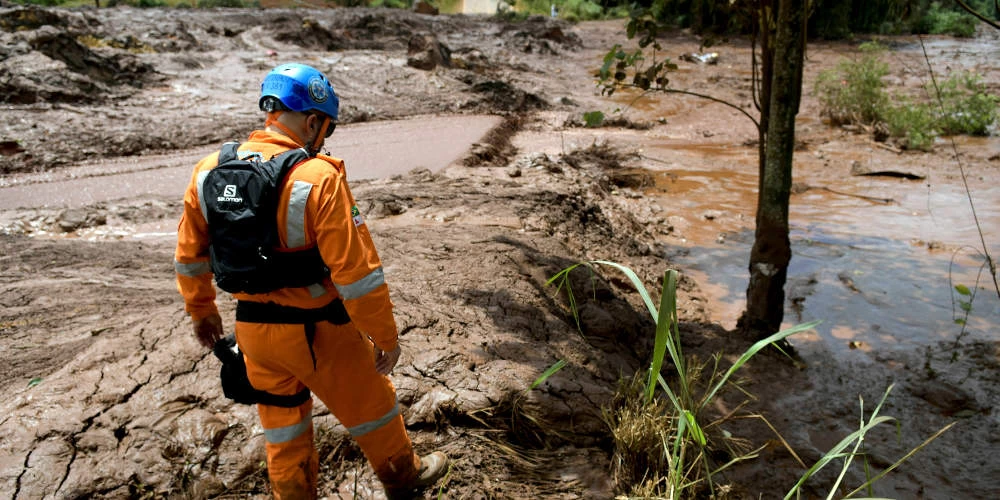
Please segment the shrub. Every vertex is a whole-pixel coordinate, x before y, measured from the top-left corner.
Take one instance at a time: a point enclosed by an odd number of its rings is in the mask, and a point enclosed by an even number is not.
[[[902,146],[907,149],[918,150],[930,150],[937,135],[934,125],[936,120],[930,106],[926,104],[920,104],[914,103],[906,98],[902,97],[897,99],[899,104],[886,106],[882,112],[882,116],[888,127],[890,135],[902,139]]]
[[[952,75],[940,85],[941,99],[941,108],[939,112],[939,128],[944,135],[962,134],[979,135],[984,136],[989,134],[989,127],[997,120],[997,109],[999,98],[988,93],[978,74],[963,71]]]
[[[603,112],[599,111],[591,111],[589,112],[585,112],[583,115],[585,126],[589,128],[596,128],[602,126],[605,120],[605,116]]]
[[[929,10],[925,16],[920,22],[918,29],[933,34],[947,34],[962,37],[972,37],[975,33],[976,26],[978,22],[973,16],[963,11],[950,10],[942,8],[941,2],[932,2]]]
[[[370,7],[377,7],[403,9],[409,8],[411,5],[411,0],[374,0],[370,3]]]
[[[828,117],[834,125],[855,123],[870,124],[878,122],[880,110],[886,107],[888,99],[881,79],[889,73],[888,64],[882,61],[880,57],[885,48],[875,43],[865,43],[860,46],[862,54],[858,60],[842,60],[834,70],[827,70],[820,73],[815,89],[823,109],[822,114]]]
[[[990,127],[997,121],[1000,98],[990,94],[978,75],[972,72],[960,72],[950,75],[940,86],[940,101],[924,103],[905,97],[895,97],[896,104],[891,103],[881,78],[888,74],[888,65],[880,60],[883,48],[873,42],[861,46],[862,55],[857,60],[841,60],[835,69],[823,71],[818,77],[815,89],[822,106],[821,114],[829,118],[832,125],[851,124],[875,125],[884,122],[891,136],[901,138],[904,149],[929,150],[938,134],[952,135],[956,134],[989,135]],[[931,96],[939,95],[931,86],[928,91]]]
[[[606,10],[602,7],[601,3],[590,0],[516,0],[510,3],[515,4],[518,11],[524,13],[542,15],[548,17],[551,12],[551,7],[554,3],[558,11],[558,17],[574,21],[581,20],[591,20],[622,16],[623,8],[614,8]]]

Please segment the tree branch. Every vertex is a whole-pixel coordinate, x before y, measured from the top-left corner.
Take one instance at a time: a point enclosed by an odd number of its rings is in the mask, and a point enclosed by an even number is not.
[[[760,128],[760,124],[757,119],[740,107],[727,101],[711,96],[690,91],[667,88],[658,88],[657,91],[668,93],[672,93],[685,94],[709,100],[728,106],[738,111],[751,120],[758,129]]]
[[[973,9],[962,0],[955,0],[957,4],[969,13],[976,17],[980,20],[989,25],[999,30],[1000,30],[1000,23],[999,23],[988,18]],[[995,6],[998,11],[1000,11],[1000,0],[994,0]]]

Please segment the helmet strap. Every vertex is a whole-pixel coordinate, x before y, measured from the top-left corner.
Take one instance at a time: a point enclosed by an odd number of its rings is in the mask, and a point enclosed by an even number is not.
[[[318,133],[315,138],[312,145],[308,152],[313,156],[318,153],[321,146],[323,142],[326,137],[326,132],[330,125],[331,121],[329,117],[324,117]]]
[[[295,142],[299,144],[305,145],[305,141],[303,140],[287,126],[280,122],[278,118],[284,112],[280,110],[268,113],[265,123],[265,127],[275,127]],[[310,152],[311,156],[315,153]]]

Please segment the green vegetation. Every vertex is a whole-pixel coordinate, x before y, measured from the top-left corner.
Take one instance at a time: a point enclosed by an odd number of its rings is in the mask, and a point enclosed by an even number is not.
[[[877,118],[884,121],[887,126],[890,136],[899,139],[904,148],[914,150],[920,150],[927,151],[931,149],[938,133],[935,127],[936,120],[930,106],[926,104],[916,104],[906,97],[900,97],[895,105],[887,105],[881,109]]]
[[[54,6],[71,8],[76,7],[97,5],[103,7],[128,6],[142,8],[191,8],[195,6],[199,8],[215,8],[219,7],[236,8],[260,8],[260,0],[96,0],[12,0],[12,3],[30,5]]]
[[[721,427],[726,418],[708,422],[707,409],[730,383],[734,373],[761,350],[794,334],[814,327],[818,321],[784,330],[754,344],[727,369],[722,371],[720,354],[714,357],[711,371],[705,380],[707,363],[683,356],[676,307],[677,271],[669,270],[665,273],[658,309],[638,276],[628,267],[610,261],[591,261],[565,268],[548,281],[560,290],[566,288],[571,311],[577,320],[576,302],[569,284],[569,274],[578,267],[586,266],[593,270],[599,265],[612,267],[624,273],[639,293],[656,324],[653,354],[648,370],[620,384],[616,396],[603,413],[615,442],[614,475],[620,491],[632,496],[649,497],[686,498],[697,492],[716,492],[713,477],[736,463],[755,457],[738,439],[728,435]],[[674,369],[669,384],[661,372],[668,354]],[[731,457],[725,464],[717,464],[712,458],[720,451]]]
[[[621,381],[614,397],[602,411],[614,442],[613,475],[617,491],[631,498],[715,498],[725,494],[712,480],[716,475],[740,462],[757,458],[760,449],[752,450],[749,441],[733,436],[722,426],[734,418],[758,418],[774,429],[761,415],[740,415],[741,404],[727,415],[711,420],[708,411],[727,388],[738,387],[733,375],[762,349],[777,345],[793,334],[813,328],[819,321],[801,324],[774,334],[753,344],[728,368],[722,368],[722,354],[715,355],[710,363],[683,356],[676,307],[677,272],[669,269],[664,275],[658,309],[638,276],[628,267],[613,262],[596,260],[580,263],[562,270],[547,282],[566,289],[570,310],[579,328],[579,318],[569,278],[571,271],[584,265],[594,273],[598,266],[609,266],[625,274],[639,294],[656,323],[654,345],[649,368]],[[798,498],[804,485],[823,468],[839,460],[843,461],[842,470],[830,488],[831,494],[839,490],[847,472],[856,459],[863,461],[866,481],[845,497],[867,490],[871,496],[870,487],[952,426],[946,426],[878,474],[873,476],[863,444],[866,434],[878,425],[894,421],[892,417],[878,415],[892,389],[891,385],[866,421],[863,398],[859,429],[844,438],[805,472],[784,498]],[[529,391],[561,369],[566,363],[560,359],[530,386]],[[667,354],[674,370],[665,376],[662,370]],[[798,457],[779,434],[779,439],[793,456]]]
[[[605,116],[603,112],[599,111],[590,111],[583,114],[584,121],[587,128],[595,128],[599,127],[603,125],[605,120]]]
[[[937,1],[931,3],[929,8],[914,30],[919,33],[938,34],[947,34],[962,37],[970,37],[974,35],[976,27],[979,22],[971,15],[963,11],[957,11],[944,6],[945,5],[951,6],[955,2],[948,2],[944,3]],[[979,5],[978,11],[986,12],[988,5]],[[969,2],[976,5],[976,2]]]
[[[846,2],[842,0],[813,0],[810,4],[808,32],[811,37],[827,39],[845,39],[863,33],[895,34],[910,33],[927,33],[972,36],[977,24],[975,17],[965,11],[954,1],[936,0],[879,0]],[[647,8],[654,19],[671,27],[691,29],[697,33],[712,34],[750,33],[756,26],[752,14],[755,2],[735,2],[728,0],[652,0],[638,4]],[[977,12],[996,20],[1000,15],[993,0],[965,0]],[[632,2],[623,0],[600,1],[607,11],[631,7]]]
[[[861,55],[858,59],[841,61],[835,69],[821,72],[817,80],[815,90],[822,106],[822,113],[833,125],[854,124],[873,126],[884,124],[890,136],[897,138],[906,149],[929,150],[938,135],[989,135],[990,127],[997,121],[999,97],[990,94],[978,75],[970,72],[959,72],[951,74],[936,88],[929,83],[922,101],[908,95],[889,95],[882,78],[889,73],[887,64],[880,59],[885,49],[876,44],[866,43],[861,46]]]
[[[831,493],[827,498],[833,498],[833,493],[839,490],[847,472],[855,459],[860,459],[863,463],[866,481],[842,497],[849,498],[865,490],[868,497],[873,497],[872,485],[890,473],[911,457],[953,426],[955,422],[948,424],[895,462],[876,475],[871,474],[872,470],[868,454],[864,446],[866,434],[879,424],[895,422],[895,417],[878,415],[894,386],[890,384],[881,399],[866,422],[864,408],[864,400],[859,398],[861,416],[859,429],[842,439],[803,474],[799,480],[783,499],[801,498],[803,485],[824,467],[838,460],[843,460],[842,468],[834,483],[829,489]]]
[[[876,43],[865,43],[860,46],[861,57],[853,60],[841,60],[833,71],[820,72],[816,86],[818,97],[823,108],[824,115],[828,117],[834,125],[853,123],[872,124],[878,121],[888,102],[882,78],[889,74],[889,66],[879,58],[885,49]]]
[[[1000,98],[989,93],[978,74],[965,71],[953,74],[940,85],[941,111],[941,130],[944,135],[964,134],[985,136],[989,134],[989,128],[997,119],[997,106]]]
[[[375,7],[395,8],[400,9],[407,9],[411,7],[412,3],[410,0],[371,0],[368,6]],[[429,2],[433,4],[435,2]]]
[[[607,2],[588,0],[517,0],[514,4],[517,11],[522,13],[549,16],[551,12],[551,5],[555,5],[557,9],[559,18],[574,21],[589,20],[626,17],[628,11],[628,2]]]

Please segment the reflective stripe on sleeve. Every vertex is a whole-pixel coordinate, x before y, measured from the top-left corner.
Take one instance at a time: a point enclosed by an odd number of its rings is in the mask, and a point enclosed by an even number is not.
[[[182,263],[175,260],[174,265],[176,273],[184,276],[195,277],[206,273],[211,272],[211,267],[208,261],[189,263]]]
[[[399,415],[399,406],[397,402],[391,410],[385,415],[378,419],[360,424],[347,429],[351,436],[356,438],[380,428],[391,422],[396,417]]]
[[[334,284],[342,298],[346,300],[359,298],[374,290],[385,283],[383,269],[379,267],[361,279],[353,283],[346,285]]]
[[[305,216],[308,197],[313,187],[311,183],[296,180],[293,184],[291,194],[286,213],[287,217],[286,227],[287,245],[290,248],[298,248],[306,245],[305,232]]]
[[[197,174],[196,182],[198,199],[200,207],[202,214],[206,221],[208,220],[207,213],[207,206],[205,202],[203,189],[203,185],[206,177],[208,175],[208,171],[202,171]]]
[[[312,424],[312,419],[311,415],[307,415],[303,420],[295,424],[283,427],[272,429],[264,429],[265,440],[269,443],[276,444],[290,441],[300,436],[308,430]]]
[[[317,298],[321,297],[327,293],[327,289],[320,283],[315,283],[306,288],[309,290],[309,291],[312,298]]]

